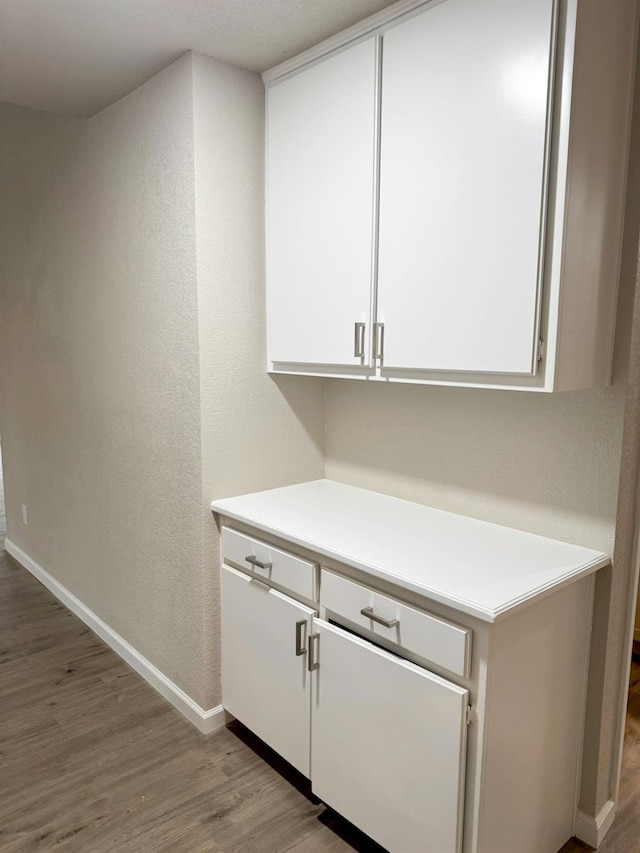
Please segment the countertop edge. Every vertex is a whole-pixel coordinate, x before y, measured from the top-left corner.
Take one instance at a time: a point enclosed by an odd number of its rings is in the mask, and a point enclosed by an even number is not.
[[[534,588],[530,592],[504,603],[499,608],[486,608],[466,599],[457,597],[427,585],[423,585],[378,566],[363,562],[352,555],[335,550],[322,543],[300,537],[287,529],[267,524],[245,513],[238,513],[223,506],[224,500],[211,502],[211,510],[220,516],[234,520],[313,552],[351,567],[424,597],[491,624],[497,623],[568,585],[592,574],[610,564],[611,558],[603,552],[597,553],[593,560],[567,572],[558,579]]]

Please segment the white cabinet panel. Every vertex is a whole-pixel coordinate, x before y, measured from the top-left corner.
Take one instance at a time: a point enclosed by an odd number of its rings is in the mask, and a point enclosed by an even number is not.
[[[388,30],[384,35],[380,196],[380,237],[377,320],[385,324],[384,367],[449,371],[532,374],[535,363],[540,242],[553,11],[553,0],[496,0],[490,3],[473,0],[447,0]]]
[[[323,568],[321,586],[322,591],[321,604],[329,612],[346,620],[350,625],[366,629],[384,641],[397,647],[398,653],[412,652],[426,660],[465,678],[470,675],[472,631],[411,607],[397,600]]]
[[[267,207],[268,253],[267,265],[269,361],[358,366],[371,363],[368,355],[373,246],[376,68],[377,39],[371,38],[268,88],[267,164]],[[354,356],[354,323],[365,323],[364,358]]]
[[[315,619],[313,631],[319,633],[318,648],[319,667],[313,699],[312,788],[317,795],[385,847],[395,853],[415,853],[420,850],[444,853],[460,851],[466,741],[468,692],[323,621]]]
[[[234,564],[238,567],[271,585],[276,585],[292,593],[314,601],[316,597],[316,568],[315,564],[275,547],[271,544],[249,536],[236,530],[223,526],[221,534],[222,558],[228,564]],[[252,558],[257,558],[257,562],[252,562]]]
[[[310,676],[307,669],[307,653],[296,655],[296,638],[306,644],[314,611],[224,565],[221,574],[222,688],[223,706],[308,778],[309,774],[310,742]],[[297,623],[304,620],[305,624],[297,629]]]

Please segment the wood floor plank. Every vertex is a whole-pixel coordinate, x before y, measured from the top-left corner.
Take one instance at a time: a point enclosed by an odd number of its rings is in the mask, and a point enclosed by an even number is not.
[[[237,722],[209,737],[202,736],[4,551],[0,555],[0,853],[52,852],[59,853],[350,853],[385,853],[381,848],[315,798],[304,778]],[[635,664],[631,687],[624,768],[619,813],[600,853],[639,853],[640,843],[640,665]],[[586,853],[591,849],[573,840],[561,853]]]
[[[285,853],[350,853],[354,848],[346,842],[338,835],[327,827],[323,827],[320,831],[315,833],[302,841],[289,848]]]

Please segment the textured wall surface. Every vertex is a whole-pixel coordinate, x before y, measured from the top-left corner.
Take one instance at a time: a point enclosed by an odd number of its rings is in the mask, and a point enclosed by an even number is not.
[[[327,395],[327,477],[506,525],[612,552],[624,398],[619,390],[542,395],[528,393],[397,385],[386,386],[331,380]]]
[[[264,88],[258,75],[197,54],[193,58],[195,149],[197,265],[200,342],[202,425],[202,466],[206,601],[205,620],[212,693],[207,695],[208,706],[219,703],[219,570],[217,529],[208,506],[213,499],[323,477],[324,381],[293,377],[273,379],[266,374],[264,250]]]
[[[204,699],[203,670],[199,366],[195,264],[193,117],[191,60],[186,56],[129,96],[84,124],[10,106],[0,109],[0,169],[2,173],[0,360],[2,367],[0,413],[5,465],[9,537],[197,701]],[[20,504],[28,505],[28,527],[21,524]]]
[[[620,493],[620,508],[631,504],[631,492],[635,500],[635,482],[632,478],[636,471],[640,474],[640,464],[635,468],[636,456],[632,455],[640,452],[640,304],[629,299],[626,303],[619,303],[619,311],[626,316],[634,316],[633,331],[634,339],[632,348],[626,341],[620,341],[621,347],[630,346],[631,355],[628,373],[629,377],[627,393],[627,411],[625,417],[625,432],[623,442],[623,458]],[[640,265],[634,252],[634,248],[640,231],[640,53],[638,54],[636,70],[636,85],[634,99],[634,121],[632,130],[631,149],[628,181],[629,195],[625,225],[625,233],[622,272],[623,280],[629,280],[636,273],[636,293],[640,291],[640,282],[637,277],[640,273]],[[635,639],[640,641],[640,594],[636,603],[635,632]],[[621,534],[623,521],[619,514],[618,523]],[[634,428],[638,430],[638,436],[633,432]],[[636,461],[640,462],[640,455]]]
[[[297,378],[272,381],[265,372],[264,265],[264,94],[260,76],[190,53],[123,100],[83,123],[6,105],[0,108],[3,227],[1,234],[0,425],[5,451],[9,537],[205,708],[220,702],[219,652],[218,539],[209,501],[215,498],[323,476],[324,383]],[[28,505],[29,526],[21,524],[21,504]]]
[[[637,541],[638,533],[638,486],[640,482],[640,319],[638,248],[638,237],[640,230],[640,56],[638,56],[635,91],[621,275],[621,289],[618,311],[619,326],[616,343],[620,362],[630,355],[628,366],[613,568],[598,580],[592,647],[592,664],[589,691],[589,709],[600,708],[600,714],[588,713],[585,737],[584,778],[581,805],[587,813],[598,813],[609,799],[617,795],[618,749],[623,734],[628,676],[628,626],[638,588]],[[620,331],[620,322],[624,322],[625,330]]]

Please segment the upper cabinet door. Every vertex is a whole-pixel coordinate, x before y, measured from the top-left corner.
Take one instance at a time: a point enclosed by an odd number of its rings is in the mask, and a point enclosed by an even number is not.
[[[384,324],[384,368],[526,374],[535,373],[542,259],[548,111],[554,20],[554,0],[445,0],[389,30],[384,36],[383,55],[378,321]]]
[[[268,357],[270,364],[279,363],[361,366],[369,366],[375,179],[375,131],[378,39],[371,38],[268,87],[267,169],[268,289]]]

